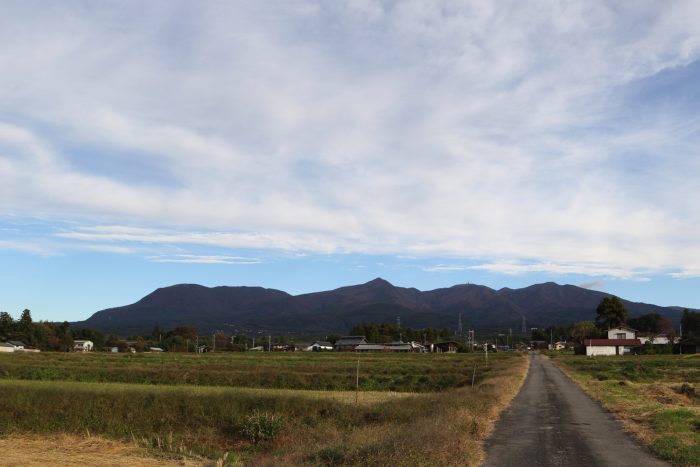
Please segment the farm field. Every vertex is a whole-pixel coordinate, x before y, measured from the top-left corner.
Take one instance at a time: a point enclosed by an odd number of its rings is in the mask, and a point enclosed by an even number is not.
[[[333,352],[321,353],[249,353],[149,353],[127,354],[95,353],[56,353],[0,355],[0,378],[53,381],[110,382],[145,384],[224,386],[293,389],[332,390],[355,390],[357,355]],[[471,358],[452,355],[362,354],[360,358],[361,364],[359,386],[362,391],[433,392],[471,384],[473,364]],[[477,373],[478,378],[486,377],[491,368],[482,366]]]
[[[678,465],[700,465],[700,356],[658,355],[649,355],[622,357],[597,357],[592,359],[582,356],[549,354],[554,363],[579,384],[594,398],[598,400],[621,420],[627,430],[660,457]]]
[[[383,354],[359,355],[359,393],[355,389],[358,355],[333,353],[273,354],[55,354],[0,355],[0,439],[23,435],[86,434],[132,443],[165,460],[202,459],[222,465],[364,465],[382,463],[401,465],[418,464],[477,465],[483,456],[481,445],[497,416],[521,386],[528,360],[517,354],[492,354],[486,362],[483,355],[456,354],[452,355]]]

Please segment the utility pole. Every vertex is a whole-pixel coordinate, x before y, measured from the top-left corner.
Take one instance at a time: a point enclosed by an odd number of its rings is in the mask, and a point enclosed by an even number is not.
[[[359,370],[360,360],[358,355],[356,374],[356,405],[358,404],[359,384]]]
[[[550,350],[553,350],[553,328],[550,328]]]

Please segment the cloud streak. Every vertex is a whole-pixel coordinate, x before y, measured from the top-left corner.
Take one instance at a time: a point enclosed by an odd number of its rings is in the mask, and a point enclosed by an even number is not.
[[[93,9],[76,0],[58,22],[53,6],[38,9],[27,2],[0,6],[0,187],[0,216],[35,216],[75,225],[52,238],[131,251],[133,244],[196,245],[222,249],[211,256],[149,256],[149,261],[210,262],[238,261],[230,251],[243,248],[326,254],[356,252],[475,260],[467,269],[512,274],[539,272],[600,275],[641,280],[651,273],[674,271],[673,277],[692,277],[700,261],[700,201],[696,195],[700,171],[698,97],[691,92],[700,74],[700,7],[693,1],[661,5],[632,3],[614,6],[583,1],[533,5],[484,2],[360,2],[247,2],[207,4],[156,2]],[[430,270],[453,270],[462,266],[444,264]]]

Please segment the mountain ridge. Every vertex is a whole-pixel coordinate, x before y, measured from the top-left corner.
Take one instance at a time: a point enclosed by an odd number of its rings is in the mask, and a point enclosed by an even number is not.
[[[227,332],[320,335],[348,332],[351,327],[362,322],[394,321],[398,315],[404,326],[418,328],[424,327],[455,328],[461,313],[464,328],[475,328],[481,330],[500,330],[570,324],[577,321],[593,320],[598,302],[611,294],[566,284],[562,285],[551,282],[515,289],[505,287],[497,290],[479,284],[462,284],[425,291],[395,286],[380,277],[366,283],[341,287],[331,290],[294,295],[275,289],[251,286],[227,286],[207,287],[196,284],[178,284],[159,288],[132,304],[98,311],[87,319],[73,325],[96,328],[104,332],[122,335],[135,335],[148,333],[156,326],[166,330],[183,325],[193,325],[201,334],[220,330]],[[682,307],[664,307],[621,299],[633,317],[654,312],[677,324],[682,312]]]

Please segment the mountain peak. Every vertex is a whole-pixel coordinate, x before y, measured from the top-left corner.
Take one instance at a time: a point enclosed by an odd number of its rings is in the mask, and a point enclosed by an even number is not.
[[[393,284],[382,278],[378,277],[364,284],[365,285],[377,287],[379,286],[384,287],[393,287]]]

